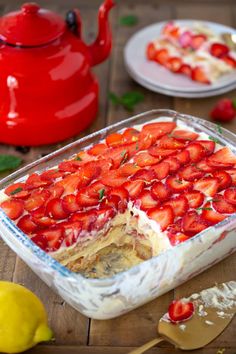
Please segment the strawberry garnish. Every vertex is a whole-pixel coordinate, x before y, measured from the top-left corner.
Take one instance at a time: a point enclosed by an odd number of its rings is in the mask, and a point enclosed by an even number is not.
[[[64,188],[63,186],[55,185],[52,185],[46,189],[50,192],[50,198],[48,199],[55,198],[60,198],[64,192]]]
[[[77,221],[81,222],[82,228],[83,231],[90,232],[97,218],[97,209],[91,209],[84,212],[77,212],[72,215],[68,220],[73,222]]]
[[[211,155],[214,151],[215,147],[215,143],[214,141],[206,140],[198,140],[197,143],[201,145],[202,147],[203,145],[204,151],[204,156],[206,156]]]
[[[142,131],[142,132],[149,133],[155,142],[158,138],[159,138],[166,134],[167,134],[171,133],[174,128],[176,127],[176,123],[174,122],[158,122],[154,123],[150,123],[143,126]]]
[[[36,189],[37,188],[46,186],[51,184],[53,182],[50,180],[45,180],[41,179],[41,177],[36,173],[35,173],[31,175],[27,178],[25,185],[25,189],[28,190]]]
[[[168,237],[172,246],[175,246],[189,239],[190,237],[184,234],[185,233],[178,232],[180,233],[176,233],[174,234],[168,233]]]
[[[171,134],[172,137],[176,139],[184,142],[196,140],[198,138],[199,134],[196,133],[191,131],[183,130],[174,130]]]
[[[114,217],[115,213],[114,209],[111,207],[110,207],[106,206],[108,207],[103,207],[98,210],[97,213],[97,217],[95,225],[94,223],[94,228],[95,230],[99,230],[103,228],[108,221],[113,217]]]
[[[160,159],[164,157],[165,157],[175,154],[175,150],[171,149],[160,148],[160,147],[155,145],[155,146],[150,147],[148,150],[149,154]]]
[[[192,69],[191,76],[192,80],[202,83],[206,84],[210,84],[210,81],[208,77],[207,76],[207,75],[202,67],[198,66],[197,66]]]
[[[227,172],[220,170],[221,171],[216,171],[212,173],[213,176],[217,178],[218,178],[219,184],[218,191],[222,190],[231,186],[232,182],[232,178],[231,177]]]
[[[80,210],[81,208],[79,204],[77,203],[77,199],[75,195],[73,194],[69,194],[65,196],[64,196],[62,200],[62,207],[65,212],[69,214]]]
[[[36,244],[36,245],[46,252],[48,252],[48,242],[46,238],[43,234],[37,234],[35,235],[30,239]]]
[[[156,175],[155,171],[152,169],[139,169],[132,177],[131,175],[131,180],[141,180],[145,182],[145,183],[149,183],[157,178]]]
[[[122,135],[123,137],[124,142],[128,143],[137,142],[139,139],[140,132],[136,129],[132,128],[129,128],[125,129],[125,130]]]
[[[32,216],[32,219],[35,224],[41,229],[47,228],[56,224],[56,220],[53,219],[47,216],[36,217]]]
[[[188,320],[189,319],[193,316],[194,312],[194,304],[191,302],[187,302],[179,300],[174,300],[170,305],[168,309],[168,314],[170,321],[176,323]]]
[[[233,57],[229,55],[226,55],[221,58],[225,63],[234,68],[236,67],[236,61]]]
[[[37,229],[37,225],[34,221],[31,215],[28,214],[21,217],[17,224],[17,225],[23,232],[27,234],[35,232]]]
[[[118,196],[120,199],[120,201],[118,205],[118,211],[123,212],[124,212],[127,206],[127,202],[129,198],[129,195],[127,190],[122,186],[120,187],[113,188],[109,191],[109,195],[112,196]]]
[[[167,177],[169,173],[170,169],[170,164],[168,162],[162,161],[156,165],[152,165],[152,169],[155,171],[156,177],[159,180],[161,180]]]
[[[213,197],[217,192],[220,184],[218,178],[214,177],[203,177],[194,183],[194,189],[197,190],[201,191],[204,195],[211,197]]]
[[[146,50],[146,55],[149,60],[155,60],[156,54],[156,49],[153,43],[151,42],[152,43],[148,43]]]
[[[128,149],[123,146],[119,146],[117,147],[109,148],[103,155],[104,158],[107,159],[111,159],[113,163],[113,164],[112,168],[116,169],[117,168],[124,163],[129,159],[129,156]]]
[[[78,172],[77,173],[71,174],[64,177],[61,181],[57,182],[56,182],[55,186],[63,187],[64,189],[64,194],[71,194],[77,191],[78,187],[80,183],[80,178]]]
[[[192,162],[196,162],[200,161],[205,154],[205,150],[202,145],[196,142],[195,142],[193,143],[192,143],[188,146],[186,148],[190,155],[190,159]]]
[[[188,200],[189,208],[193,208],[194,209],[199,207],[203,204],[204,200],[204,194],[202,192],[194,190],[187,192],[184,195],[187,199]]]
[[[58,198],[53,198],[47,203],[46,208],[46,213],[49,217],[57,220],[64,219],[68,216],[68,214],[63,207],[62,199]]]
[[[170,205],[159,208],[154,208],[147,211],[147,214],[149,218],[154,220],[159,224],[162,231],[164,231],[169,225],[173,223],[174,219],[174,213]]]
[[[29,191],[24,190],[25,188],[25,183],[14,183],[6,188],[4,192],[5,192],[6,195],[11,196],[18,199],[26,199],[29,195]]]
[[[166,184],[171,191],[174,192],[179,193],[188,190],[192,188],[192,182],[188,181],[186,181],[177,176],[169,176],[166,180]]]
[[[181,73],[191,78],[192,74],[192,69],[190,65],[189,64],[185,64],[185,63],[181,65],[179,71],[179,73]]]
[[[216,194],[213,199],[212,204],[215,210],[220,213],[227,214],[231,214],[236,212],[236,206],[231,203],[228,202],[225,198],[225,196],[223,196],[220,194]]]
[[[164,203],[164,205],[170,205],[172,208],[175,215],[176,216],[183,216],[186,212],[188,209],[188,201],[186,197],[184,196],[178,196],[176,197],[171,199]]]
[[[39,208],[44,205],[51,195],[49,191],[45,189],[46,190],[37,190],[33,191],[30,197],[25,201],[24,206],[27,211],[32,211]]]
[[[182,228],[185,234],[189,236],[193,236],[198,233],[202,231],[208,227],[208,226],[207,222],[203,219],[198,214],[195,210],[193,210],[188,212],[183,216],[182,221]]]
[[[110,147],[112,147],[120,145],[124,143],[122,134],[118,133],[114,133],[109,135],[106,137],[106,144]]]
[[[10,219],[15,220],[21,216],[23,214],[24,206],[23,202],[19,200],[14,200],[8,199],[10,200],[6,200],[0,204],[0,206],[6,214]]]
[[[210,202],[207,202],[202,209],[201,217],[205,220],[211,224],[215,224],[222,221],[226,218],[226,216],[221,214],[214,210],[213,209]]]
[[[154,199],[152,194],[147,190],[143,190],[139,196],[137,201],[137,205],[143,210],[148,210],[148,209],[156,207],[160,205],[160,202],[156,199]]]
[[[139,196],[143,189],[145,185],[145,182],[142,180],[134,180],[132,181],[128,181],[123,184],[123,186],[128,192],[129,196],[131,199],[136,198]]]
[[[151,193],[153,197],[157,200],[162,201],[167,200],[171,195],[171,193],[167,186],[161,182],[157,182],[153,184],[151,188]]]
[[[235,163],[236,165],[236,157],[231,150],[227,147],[223,147],[223,148],[219,150],[213,154],[207,159],[207,163],[211,166],[221,168],[225,168],[233,166]]]
[[[189,151],[185,150],[184,150],[180,152],[173,156],[180,162],[181,165],[183,165],[187,164],[190,160],[190,156]]]
[[[236,205],[236,188],[228,188],[230,189],[226,189],[224,192],[224,197],[227,202],[233,205]]]
[[[229,53],[229,47],[227,45],[220,43],[213,43],[210,48],[210,54],[215,57],[220,58],[221,58],[225,56]]]
[[[190,31],[185,31],[180,35],[178,40],[181,47],[184,48],[188,48],[191,44],[192,39],[192,35]]]
[[[233,187],[234,186],[236,186],[236,169],[231,169],[224,171],[227,172],[231,177]]]
[[[198,168],[196,165],[192,164],[190,165],[189,165],[180,169],[178,173],[180,177],[184,179],[185,180],[189,181],[193,181],[197,179],[202,177],[205,173],[205,172]]]
[[[214,171],[214,167],[209,165],[207,159],[204,159],[200,161],[195,165],[197,169],[199,169],[201,171],[207,172],[211,172]]]
[[[155,61],[162,65],[163,65],[167,62],[169,58],[169,54],[167,49],[163,48],[164,49],[160,49],[156,51],[155,57]]]
[[[92,195],[91,195],[87,189],[88,188],[84,188],[80,189],[76,197],[76,201],[79,206],[81,207],[85,207],[96,206],[99,202],[99,194],[96,195],[98,196]]]
[[[120,210],[122,208],[122,204],[123,204],[120,197],[116,195],[107,195],[101,202],[99,205],[99,208],[110,207],[114,209],[116,211]]]
[[[61,173],[69,172],[72,173],[78,171],[79,167],[83,164],[79,161],[75,160],[70,160],[66,161],[62,161],[58,166],[60,174]]]
[[[82,229],[82,225],[81,222],[77,221],[75,222],[64,222],[60,225],[63,227],[63,236],[64,242],[67,247],[72,246],[77,240],[79,236]]]
[[[173,72],[178,72],[182,64],[182,59],[179,57],[170,57],[165,64],[166,67]]]
[[[184,143],[176,139],[171,136],[166,135],[162,137],[157,141],[158,146],[165,149],[172,149],[170,150],[182,149],[185,145]]]
[[[38,246],[42,248],[46,244],[44,240],[46,239],[47,243],[47,246],[45,251],[49,252],[53,252],[59,249],[62,243],[63,239],[63,231],[62,227],[56,226],[58,227],[53,227],[46,230],[44,230],[38,233],[39,238],[32,237],[31,240],[35,242]],[[40,241],[40,236],[41,236],[41,240]],[[38,239],[40,242],[37,242]],[[42,241],[42,245],[41,243]]]
[[[103,143],[98,143],[100,144],[97,144],[90,148],[88,151],[89,154],[95,156],[103,155],[103,154],[108,151],[106,150],[108,149],[107,145]]]
[[[134,161],[137,165],[141,167],[150,166],[155,164],[159,162],[160,160],[160,158],[154,157],[147,152],[142,152],[134,156]]]
[[[226,122],[230,121],[234,119],[236,115],[236,110],[235,105],[233,100],[226,98],[222,98],[224,99],[220,99],[213,108],[210,113],[210,117],[214,120],[219,121]]]
[[[191,42],[191,47],[195,50],[199,49],[203,44],[204,43],[206,42],[207,38],[204,34],[195,34],[197,35],[192,35]]]
[[[171,174],[175,172],[179,169],[181,164],[180,164],[179,160],[175,157],[171,157],[173,156],[166,158],[167,159],[163,160],[169,164],[169,173]]]
[[[133,163],[127,163],[125,164],[120,167],[119,166],[118,172],[119,170],[119,175],[122,176],[127,177],[132,175],[136,173],[140,168],[137,164]]]
[[[103,175],[101,179],[101,183],[106,186],[111,187],[116,187],[120,186],[127,181],[127,177],[125,176],[121,176],[119,170],[112,170]]]

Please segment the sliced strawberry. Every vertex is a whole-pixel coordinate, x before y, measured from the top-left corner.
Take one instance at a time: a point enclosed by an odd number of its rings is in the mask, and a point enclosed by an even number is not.
[[[171,193],[167,186],[161,182],[157,182],[153,184],[151,188],[151,193],[154,199],[161,201],[167,200],[171,195]]]
[[[218,178],[214,177],[203,177],[194,183],[194,189],[197,190],[201,191],[204,195],[211,197],[213,197],[217,192],[220,184]]]
[[[41,229],[48,228],[51,226],[55,225],[56,224],[56,220],[53,219],[47,216],[35,217],[32,216],[32,219],[35,224]]]
[[[6,188],[4,192],[5,192],[6,195],[11,196],[18,199],[24,199],[28,197],[29,195],[29,191],[24,190],[25,187],[25,183],[14,183]]]
[[[155,61],[162,65],[163,65],[167,62],[169,58],[169,54],[167,49],[163,48],[164,49],[160,49],[156,51],[155,57]]]
[[[82,187],[87,186],[91,181],[99,176],[102,170],[103,166],[105,167],[105,161],[101,160],[97,161],[95,161],[89,162],[83,165],[78,172],[79,180],[79,185],[77,186]]]
[[[160,147],[155,145],[155,146],[150,147],[148,150],[149,154],[157,158],[161,159],[161,158],[169,156],[175,154],[175,150],[171,149],[160,148]]]
[[[106,144],[110,147],[112,147],[120,145],[124,143],[122,134],[118,133],[113,133],[109,135],[106,138]]]
[[[219,194],[216,194],[213,199],[212,204],[215,210],[220,213],[227,214],[231,214],[236,212],[236,206],[228,202],[225,198],[226,197]]]
[[[215,143],[214,141],[206,140],[198,140],[197,143],[203,146],[204,150],[204,156],[206,156],[211,155],[214,151],[215,147]]]
[[[225,56],[228,55],[228,54],[230,50],[228,46],[224,44],[220,43],[213,43],[210,48],[210,54],[215,57],[220,58]]]
[[[139,207],[143,210],[148,210],[148,209],[156,207],[160,205],[160,203],[158,200],[154,199],[151,193],[147,190],[143,190],[139,196],[136,202]]]
[[[102,201],[99,206],[99,208],[110,207],[117,211],[122,207],[120,206],[122,202],[120,197],[117,195],[107,195]]]
[[[157,141],[158,146],[162,148],[167,149],[176,150],[181,149],[185,147],[185,144],[182,142],[176,139],[171,136],[166,135],[162,137]]]
[[[173,156],[167,158],[163,161],[166,162],[169,164],[169,173],[171,174],[179,170],[179,169],[181,165],[178,159],[174,157],[171,157]]]
[[[56,185],[52,185],[47,188],[47,189],[50,193],[50,198],[60,198],[64,192],[64,187],[62,186]]]
[[[83,188],[81,189],[80,189],[76,197],[76,201],[79,206],[82,207],[86,207],[95,206],[99,204],[99,195],[96,196],[96,197],[89,194],[87,190],[87,188]]]
[[[81,232],[82,228],[82,223],[78,221],[74,222],[65,222],[61,224],[63,227],[63,237],[65,245],[68,247],[72,246],[77,240]]]
[[[232,185],[235,186],[236,186],[236,169],[231,169],[224,171],[227,172],[231,177],[232,181]]]
[[[79,204],[77,203],[77,199],[75,195],[73,194],[68,194],[62,198],[62,207],[65,212],[69,214],[80,210],[81,208]]]
[[[223,148],[219,150],[210,156],[207,161],[210,166],[221,168],[222,167],[229,168],[235,164],[236,164],[236,157],[231,150],[227,147],[223,147]]]
[[[179,36],[179,40],[178,38],[179,43],[182,48],[187,48],[191,45],[192,35],[190,31],[185,31]]]
[[[172,137],[178,140],[183,141],[183,142],[196,140],[198,137],[200,135],[192,131],[184,130],[174,130],[171,134]]]
[[[150,123],[143,126],[142,131],[146,133],[149,133],[155,141],[159,138],[166,134],[167,134],[171,133],[174,128],[176,127],[176,123],[174,122],[156,122],[154,123]]]
[[[75,193],[73,192],[77,191],[78,187],[80,183],[80,177],[78,172],[76,173],[65,176],[62,180],[55,183],[55,186],[63,187],[64,189],[64,193],[65,195]]]
[[[98,143],[100,144],[97,144],[92,147],[88,150],[88,154],[95,156],[103,155],[103,154],[108,151],[106,150],[108,149],[107,145],[103,143]]]
[[[124,142],[128,143],[137,142],[139,139],[140,132],[136,129],[132,128],[129,128],[125,129],[125,130],[122,135],[123,137]]]
[[[102,180],[99,180],[92,183],[88,186],[86,187],[86,191],[89,196],[93,198],[100,199],[102,199],[107,193],[110,189],[110,187],[104,186],[104,184],[100,181]]]
[[[184,242],[190,238],[190,237],[186,235],[183,233],[180,232],[175,234],[168,233],[168,237],[172,246],[175,246],[183,242]]]
[[[61,173],[66,172],[74,173],[74,172],[78,171],[78,169],[85,163],[81,163],[81,161],[73,160],[67,160],[59,163],[58,167]]]
[[[91,209],[84,212],[77,212],[70,217],[69,220],[69,221],[73,222],[77,221],[81,222],[82,228],[83,231],[90,232],[94,225],[97,219],[97,209]]]
[[[153,135],[148,131],[144,131],[142,130],[139,135],[138,146],[138,151],[146,150],[155,143],[156,140],[154,135],[154,138]]]
[[[31,211],[39,208],[44,205],[49,198],[51,194],[50,193],[48,190],[36,190],[34,191],[33,191],[30,197],[25,202],[24,206],[27,211]]]
[[[182,227],[185,234],[189,236],[193,236],[198,233],[202,231],[208,227],[208,223],[203,219],[198,214],[195,210],[193,210],[188,212],[183,216],[182,221]]]
[[[149,61],[150,60],[155,60],[156,53],[156,49],[154,44],[151,42],[149,43],[148,44],[146,50],[146,55]]]
[[[74,157],[74,161],[76,161],[82,165],[85,163],[90,162],[88,161],[93,161],[94,159],[94,157],[89,154],[88,151],[81,151]]]
[[[0,206],[10,219],[15,220],[17,219],[23,214],[24,206],[23,202],[19,200],[14,200],[8,199],[10,200],[6,200],[0,204]]]
[[[218,191],[222,190],[231,186],[232,182],[232,178],[231,177],[227,172],[220,170],[221,171],[216,171],[212,173],[213,176],[219,179],[219,184]]]
[[[33,219],[31,215],[25,215],[21,217],[17,224],[17,225],[23,232],[27,234],[32,233],[34,233],[37,229],[37,225],[33,220]]]
[[[229,55],[226,55],[221,58],[225,63],[234,68],[236,67],[236,61],[233,57]]]
[[[179,73],[181,73],[191,78],[192,74],[192,69],[190,65],[185,63],[183,64],[182,64],[179,70]]]
[[[170,164],[168,162],[162,161],[156,165],[152,165],[152,169],[154,170],[156,174],[156,178],[159,180],[161,180],[167,177],[169,173],[170,169]]]
[[[152,169],[140,169],[140,170],[136,172],[132,177],[131,175],[131,180],[141,180],[145,182],[145,183],[149,183],[157,178],[156,175],[155,171]]]
[[[155,208],[148,210],[147,214],[149,218],[153,219],[154,220],[159,224],[162,231],[164,231],[169,225],[173,223],[174,219],[174,213],[171,207],[169,206],[165,206],[160,208]]]
[[[191,77],[193,81],[195,81],[206,84],[210,84],[210,81],[206,73],[202,67],[198,66],[197,66],[192,69]]]
[[[230,189],[226,189],[224,192],[224,197],[227,202],[233,205],[236,205],[236,188],[228,188]]]
[[[53,252],[59,249],[62,243],[63,239],[63,231],[62,227],[57,226],[57,227],[50,228],[46,230],[41,231],[39,234],[40,235],[47,240],[47,247],[46,251],[49,252]],[[34,237],[30,239],[33,240],[35,243],[35,239]],[[40,248],[40,245],[39,246]]]
[[[198,142],[194,142],[187,146],[186,149],[189,153],[190,155],[190,159],[192,162],[196,162],[200,161],[205,154],[205,150],[202,145],[197,143]]]
[[[42,180],[40,176],[36,173],[35,173],[31,175],[27,178],[25,185],[25,189],[28,190],[36,189],[37,188],[46,186],[51,184],[52,182],[51,180],[45,181],[47,180]]]
[[[63,219],[67,218],[68,214],[63,208],[62,199],[58,198],[53,198],[47,203],[46,208],[46,214],[50,217],[57,220]]]
[[[190,165],[189,165],[180,169],[178,173],[180,177],[184,179],[185,180],[189,181],[193,181],[197,179],[202,177],[205,173],[205,172],[200,170],[196,165],[192,164]]]
[[[194,312],[194,304],[191,302],[187,302],[179,300],[174,300],[170,305],[168,309],[168,315],[170,320],[175,323],[185,321],[189,319],[193,316]]]
[[[191,47],[195,50],[199,49],[203,44],[204,43],[205,43],[207,39],[206,35],[202,34],[195,34],[197,35],[193,35],[191,39]]]
[[[177,176],[169,176],[166,180],[166,184],[171,191],[173,192],[180,193],[184,191],[188,190],[192,188],[192,182],[188,181],[186,181]]]
[[[176,220],[173,224],[169,225],[167,229],[168,235],[171,234],[176,234],[182,232],[182,218],[180,218]]]
[[[128,177],[136,173],[140,168],[137,164],[133,163],[127,163],[118,168],[119,174],[121,176]]]
[[[122,186],[120,187],[113,188],[109,191],[109,195],[112,196],[112,195],[117,196],[120,198],[120,203],[118,205],[118,211],[123,212],[126,210],[127,204],[129,197],[128,191]]]
[[[115,169],[117,168],[124,163],[129,159],[129,156],[128,149],[123,146],[116,146],[118,147],[113,147],[108,149],[106,153],[103,154],[103,157],[107,159],[111,159],[113,163],[113,168]]]
[[[218,211],[214,211],[212,207],[210,202],[207,202],[202,209],[201,217],[205,220],[211,224],[215,224],[222,221],[227,217],[223,215],[222,214],[217,212]]]
[[[166,23],[162,29],[162,34],[164,34],[166,36],[172,35],[170,34],[173,33],[174,30],[174,34],[177,29],[179,32],[179,29],[175,24],[173,21],[170,21]]]
[[[104,208],[100,208],[97,212],[97,217],[96,222],[94,225],[95,230],[99,230],[103,229],[105,225],[109,220],[115,216],[115,210],[111,207],[102,207]]]
[[[189,206],[189,207],[194,209],[200,207],[203,203],[205,198],[203,193],[199,191],[193,190],[188,192],[187,192],[183,195],[187,198]]]
[[[48,252],[48,242],[46,238],[43,234],[38,234],[34,235],[31,239],[31,241],[32,241],[39,247],[46,252]]]
[[[104,186],[114,187],[118,187],[120,186],[127,181],[127,177],[125,176],[120,176],[119,171],[120,170],[113,170],[103,175],[103,176],[101,179],[102,184],[106,185]]]
[[[45,216],[46,210],[46,203],[45,203],[40,207],[38,208],[31,211],[30,210],[30,215],[34,218],[41,218]]]
[[[164,203],[164,205],[168,205],[171,206],[175,216],[183,216],[186,212],[188,209],[188,201],[186,197],[184,196],[178,196],[171,199]]]
[[[190,156],[189,151],[185,150],[184,150],[180,152],[173,156],[180,162],[181,165],[183,165],[187,164],[190,160]]]
[[[140,194],[144,188],[145,184],[146,183],[142,180],[134,180],[132,181],[128,181],[123,184],[123,187],[127,190],[129,195],[131,199],[135,198],[136,199]]]
[[[166,67],[170,70],[175,73],[179,71],[182,64],[182,59],[179,57],[170,57],[165,64]]]
[[[134,156],[134,161],[138,166],[143,167],[150,166],[155,164],[159,162],[160,160],[159,156],[158,158],[154,157],[147,152],[140,152],[140,153]]]
[[[196,168],[200,170],[201,171],[207,172],[211,172],[214,171],[214,167],[213,167],[208,164],[207,159],[204,159],[202,160],[197,163],[196,164]]]

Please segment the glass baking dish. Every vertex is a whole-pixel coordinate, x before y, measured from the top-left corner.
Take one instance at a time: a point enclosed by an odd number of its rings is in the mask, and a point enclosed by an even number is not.
[[[0,208],[0,233],[3,239],[16,254],[25,261],[32,270],[49,286],[53,289],[68,303],[86,316],[96,319],[109,319],[119,316],[165,293],[216,263],[236,250],[236,213],[231,215],[221,222],[203,231],[192,238],[126,271],[117,274],[109,278],[101,279],[92,279],[86,278],[79,274],[71,272],[38,247],[8,218]],[[0,181],[0,190],[5,189],[8,185],[20,180],[24,180],[28,174],[44,170],[56,165],[62,160],[68,158],[82,149],[103,139],[110,133],[138,124],[142,124],[155,119],[174,121],[187,124],[198,132],[204,132],[219,140],[223,146],[228,145],[236,154],[236,136],[223,128],[219,133],[216,124],[170,110],[153,110],[138,115],[101,130],[64,147],[43,158],[23,168]]]

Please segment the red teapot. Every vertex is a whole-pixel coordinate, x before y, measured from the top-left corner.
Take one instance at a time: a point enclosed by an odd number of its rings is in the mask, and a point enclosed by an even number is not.
[[[98,64],[107,58],[111,49],[111,34],[108,21],[108,14],[113,5],[112,0],[105,0],[99,9],[98,18],[99,27],[97,38],[93,44],[87,45],[81,40],[81,21],[79,11],[75,9],[67,13],[66,21],[56,13],[39,7],[36,3],[27,3],[23,5],[20,11],[12,12],[0,18],[0,142],[9,144],[33,146],[58,142],[77,134],[86,127],[94,120],[98,107],[98,83],[91,71],[91,66]]]

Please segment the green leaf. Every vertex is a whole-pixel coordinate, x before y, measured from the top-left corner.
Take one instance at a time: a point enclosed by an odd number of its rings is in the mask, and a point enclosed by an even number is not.
[[[212,208],[210,207],[198,207],[200,208],[196,208],[196,210],[212,210]]]
[[[75,159],[75,160],[80,161],[82,161],[82,158],[79,156],[78,155]]]
[[[101,189],[100,191],[99,189],[99,201],[101,201],[103,199],[105,191],[105,189]]]
[[[233,107],[236,111],[236,99],[233,99],[232,102]]]
[[[22,159],[18,157],[10,155],[6,155],[2,154],[1,156],[0,154],[0,172],[1,172],[14,169],[18,167],[22,162]]]
[[[20,187],[19,187],[17,188],[10,193],[10,195],[14,195],[22,191],[24,189]]]
[[[221,143],[218,139],[211,136],[207,137],[210,139],[208,140],[214,141],[216,143],[221,144]]]
[[[221,135],[222,133],[222,126],[219,124],[217,124],[217,130]]]
[[[118,96],[112,92],[110,92],[108,97],[111,102],[115,105],[116,105],[120,104],[120,100]]]
[[[135,91],[131,91],[124,94],[120,97],[119,97],[115,94],[111,92],[109,94],[109,98],[114,105],[119,105],[123,106],[126,110],[131,111],[133,111],[135,105],[143,101],[144,99],[144,95],[139,92]]]
[[[138,17],[134,15],[130,15],[132,14],[128,15],[127,15],[120,18],[119,21],[120,25],[125,26],[133,26],[137,24],[138,22]]]

